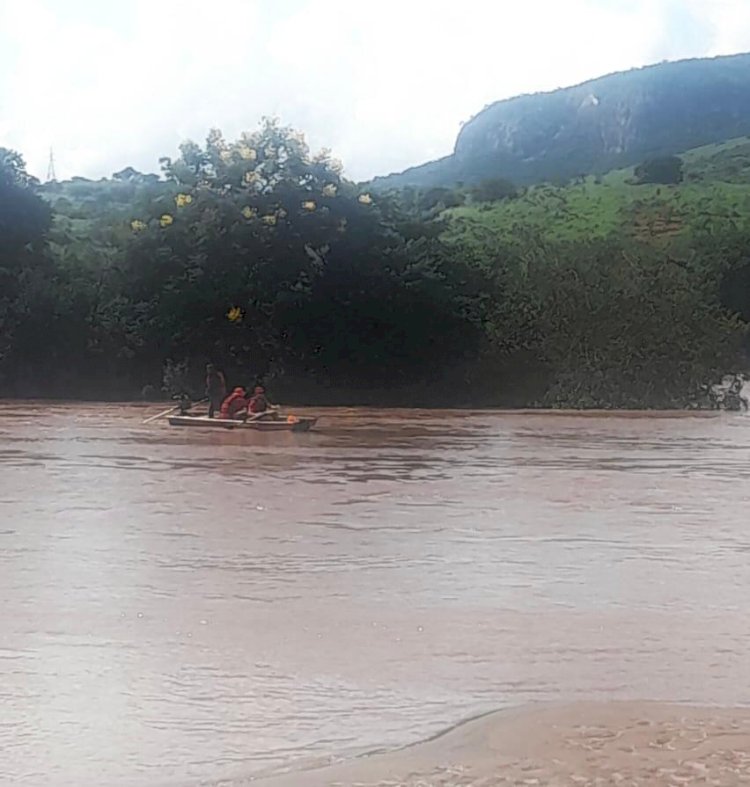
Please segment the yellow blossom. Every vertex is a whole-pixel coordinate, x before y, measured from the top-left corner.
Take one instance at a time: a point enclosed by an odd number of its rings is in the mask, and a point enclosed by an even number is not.
[[[251,219],[255,214],[255,210],[248,205],[244,205],[246,206],[242,209],[242,215],[247,219]]]
[[[241,321],[243,315],[240,307],[234,306],[229,309],[226,316],[229,321],[235,323]]]
[[[219,155],[221,160],[225,163],[229,163],[232,159],[232,155],[231,151],[227,150],[222,150]]]
[[[160,225],[164,228],[170,226],[174,221],[173,217],[169,214],[165,214],[160,217]]]
[[[325,197],[335,197],[337,193],[337,187],[333,184],[327,184],[323,187],[322,192]]]
[[[310,200],[311,201],[306,201],[302,203],[303,210],[304,209],[310,211],[314,211],[316,208],[316,204],[314,201]]]
[[[238,147],[239,153],[241,158],[245,160],[257,160],[257,154],[256,150],[246,145],[243,144]]]
[[[133,232],[139,232],[145,230],[147,225],[142,221],[136,219],[136,220],[131,221],[130,225]]]
[[[370,205],[373,201],[371,196],[367,193],[361,194],[358,198],[359,203],[366,205]]]
[[[253,171],[247,171],[244,176],[244,180],[247,184],[251,184],[259,180],[260,180],[260,176],[257,172]]]
[[[262,218],[264,223],[270,226],[271,226],[275,225],[277,221],[277,217],[274,215],[267,215]]]
[[[175,200],[176,206],[179,208],[185,207],[187,205],[191,204],[193,200],[192,196],[188,194],[183,194],[181,193],[176,195]]]

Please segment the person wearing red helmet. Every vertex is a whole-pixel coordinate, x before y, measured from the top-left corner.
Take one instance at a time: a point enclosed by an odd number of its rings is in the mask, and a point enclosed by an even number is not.
[[[221,406],[220,415],[220,419],[236,419],[247,410],[248,402],[246,395],[246,390],[242,387],[236,387],[230,395],[225,398]]]

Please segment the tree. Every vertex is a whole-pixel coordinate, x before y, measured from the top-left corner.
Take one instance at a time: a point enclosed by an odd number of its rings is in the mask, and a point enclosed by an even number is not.
[[[314,401],[376,401],[573,406],[684,406],[704,382],[736,368],[748,343],[748,224],[735,195],[708,194],[681,208],[679,224],[658,194],[636,204],[671,228],[655,240],[606,223],[594,227],[602,190],[537,186],[514,204],[446,212],[443,208],[464,194],[445,188],[371,194],[342,177],[340,165],[326,152],[313,156],[301,135],[271,120],[231,142],[213,130],[204,144],[186,143],[175,160],[163,159],[163,178],[126,168],[108,180],[81,179],[39,187],[14,152],[0,151],[0,392],[20,395],[133,396],[146,384],[201,385],[200,370],[209,358],[220,362],[233,382],[251,384],[256,376],[267,377],[282,398],[290,393]],[[475,190],[475,199],[511,195],[512,183],[494,180]],[[40,197],[42,193],[55,204],[55,222]],[[685,194],[675,189],[675,206]]]
[[[25,256],[26,246],[30,246],[36,249],[43,241],[51,223],[51,212],[47,205],[35,192],[37,181],[27,173],[22,157],[18,153],[0,147],[0,261],[4,268],[17,266]]]
[[[131,304],[128,322],[139,324],[138,345],[133,345],[133,374],[152,381],[165,358],[194,360],[196,365],[219,354],[221,362],[246,374],[297,374],[366,385],[388,377],[392,382],[413,379],[435,363],[425,348],[457,328],[441,304],[432,303],[420,286],[430,267],[437,278],[437,264],[426,249],[435,239],[418,240],[403,233],[404,217],[395,201],[373,197],[341,178],[341,166],[326,151],[312,156],[301,134],[266,119],[259,130],[228,143],[218,131],[211,132],[204,146],[186,142],[178,159],[161,162],[169,185],[132,216],[120,290]]]
[[[703,270],[698,266],[669,264],[657,250],[618,239],[610,242],[537,244],[526,242],[522,248],[507,247],[498,263],[498,302],[491,319],[491,333],[499,352],[534,358],[538,365],[546,365],[546,379],[537,392],[538,401],[550,407],[641,407],[684,406],[697,395],[702,384],[735,362],[748,328],[724,309],[719,301],[715,270]]]
[[[475,202],[490,202],[513,198],[517,196],[517,190],[514,184],[503,178],[492,178],[481,182],[472,189],[471,193]]]
[[[23,361],[23,350],[29,348],[24,342],[24,330],[29,327],[28,316],[33,308],[34,298],[32,294],[49,261],[45,256],[46,240],[51,221],[51,210],[35,192],[36,182],[26,171],[22,157],[16,152],[0,147],[0,388],[7,387],[14,366]]]
[[[637,184],[677,184],[682,182],[683,178],[683,162],[681,158],[677,156],[667,156],[646,160],[635,168],[634,173]]]
[[[434,187],[419,193],[419,206],[422,211],[442,210],[462,205],[465,200],[464,194],[457,190],[444,187]]]

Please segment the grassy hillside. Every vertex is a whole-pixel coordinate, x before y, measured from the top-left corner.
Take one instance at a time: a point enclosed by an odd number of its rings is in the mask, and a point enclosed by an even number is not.
[[[126,170],[122,173],[116,173],[111,179],[91,180],[77,177],[67,181],[44,183],[38,192],[49,204],[53,212],[53,224],[49,239],[51,245],[62,261],[70,267],[91,267],[98,269],[114,261],[130,231],[130,222],[147,199],[161,199],[166,209],[170,206],[174,190],[173,185],[159,180],[157,175],[139,173],[134,170]]]
[[[444,214],[449,220],[448,236],[483,245],[491,241],[520,242],[529,237],[544,241],[572,241],[604,239],[623,235],[652,244],[678,244],[689,239],[691,232],[713,226],[736,229],[750,229],[750,140],[742,138],[719,145],[711,145],[689,151],[683,156],[685,180],[678,185],[635,185],[633,168],[613,171],[602,177],[587,177],[565,187],[547,185],[531,186],[515,199],[467,205],[449,210]]]

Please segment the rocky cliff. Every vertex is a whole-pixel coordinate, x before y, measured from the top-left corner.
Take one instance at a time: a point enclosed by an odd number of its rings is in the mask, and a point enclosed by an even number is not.
[[[568,88],[499,101],[485,108],[463,126],[451,156],[378,179],[372,185],[381,188],[399,188],[407,185],[428,186],[475,182],[499,176],[520,183],[561,180],[635,164],[648,157],[678,153],[698,146],[750,134],[750,54],[665,63],[608,75]]]

